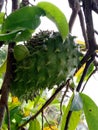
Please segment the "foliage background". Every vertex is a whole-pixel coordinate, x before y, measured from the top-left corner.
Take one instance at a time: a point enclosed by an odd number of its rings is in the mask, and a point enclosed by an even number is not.
[[[43,108],[45,105],[45,103],[47,107],[49,105],[49,101],[45,95],[42,95],[42,97],[39,97],[39,96],[33,101],[24,102],[21,104],[17,97],[11,97],[10,95],[8,102],[9,100],[8,105],[9,109],[7,108],[6,107],[7,113],[7,114],[3,123],[3,129],[7,129],[7,126],[9,130],[11,126],[11,129],[16,129],[20,126],[21,129],[26,129],[22,127],[25,126],[25,123],[23,126],[20,125],[26,122],[25,121],[29,123],[26,127],[30,130],[31,129],[40,129],[40,124],[42,127],[41,129],[43,130],[45,126],[49,129],[67,129],[63,127],[69,127],[68,129],[70,130],[75,129],[79,121],[83,121],[84,117],[80,119],[81,109],[85,111],[84,112],[88,126],[90,130],[94,130],[96,129],[98,125],[97,126],[98,118],[97,120],[98,110],[96,104],[93,102],[91,98],[84,94],[80,94],[80,96],[76,93],[71,97],[70,98],[69,102],[67,106],[62,106],[64,115],[62,117],[60,113],[57,114],[60,115],[56,117],[56,121],[58,122],[51,122],[53,117],[47,117],[49,121],[48,123],[47,119],[43,119],[45,114],[47,115],[48,111],[46,113],[42,112],[44,111]],[[51,111],[51,107],[55,112],[63,112],[61,111],[60,110],[60,105],[59,100],[60,96],[58,96],[52,103],[49,107]],[[92,56],[96,57],[96,55],[91,55],[91,52],[88,53],[90,53],[91,59],[90,59],[87,57],[86,65],[89,64],[90,60],[92,60],[93,57]],[[92,64],[86,76],[86,79],[90,77],[89,76],[93,69]],[[54,93],[54,96],[51,95],[50,100],[52,97],[52,101],[53,100],[58,89],[55,91],[55,89],[53,89]],[[38,111],[39,117],[38,115],[38,119],[33,117],[32,114],[36,114],[37,110]],[[90,51],[95,51],[97,49],[97,45],[95,49],[95,50],[92,50],[91,45],[89,42],[90,46],[89,52]],[[67,80],[66,85],[66,89],[65,94],[66,96],[67,86],[69,86],[69,83]],[[61,116],[62,118],[61,120],[61,126],[59,126],[58,125],[60,118]],[[79,83],[84,81],[83,80],[81,81],[81,78],[79,78],[81,74],[76,78],[80,79]],[[4,106],[5,108],[4,103],[1,102],[1,109],[3,104],[3,108]],[[68,10],[67,11],[63,11],[66,12],[69,16]],[[54,113],[51,113],[47,116],[50,116]],[[92,123],[93,120],[95,120],[94,125]],[[2,39],[2,33],[1,35],[1,41]],[[76,122],[71,122],[74,120]],[[92,90],[89,87],[90,91]],[[77,118],[74,117],[77,115]],[[52,12],[50,12],[51,14],[52,16]],[[82,73],[84,73],[83,71],[82,69]],[[89,35],[87,36],[90,38]],[[79,84],[78,83],[78,88],[79,86]],[[42,115],[39,114],[40,112]],[[7,96],[6,93],[5,96]],[[59,127],[57,128],[56,128],[57,126]],[[5,28],[6,30],[6,25]],[[4,91],[2,94],[3,95]],[[55,109],[52,108],[54,107]],[[64,117],[64,120],[62,120],[63,119]],[[56,22],[58,22],[57,20]],[[90,39],[88,40],[90,41]],[[82,97],[82,101],[81,100]],[[81,102],[83,101],[83,103]],[[9,114],[10,112],[10,116]],[[30,121],[29,119],[30,117]],[[44,22],[44,19],[43,20]],[[74,34],[75,36],[75,33]],[[81,85],[80,86],[81,88]],[[87,95],[87,92],[86,93]],[[2,97],[1,98],[2,100]],[[43,104],[40,104],[41,103]],[[46,125],[47,124],[49,125]]]

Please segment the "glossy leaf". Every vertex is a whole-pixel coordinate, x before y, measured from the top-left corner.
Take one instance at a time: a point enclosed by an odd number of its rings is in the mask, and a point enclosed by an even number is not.
[[[22,29],[28,29],[32,30],[30,29],[34,30],[39,26],[40,22],[40,16],[44,15],[44,11],[38,7],[36,6],[31,7],[27,6],[22,8],[18,10],[17,10],[12,13],[6,18],[4,23],[3,26],[3,31],[6,32],[7,32],[19,29],[21,30]]]
[[[52,4],[48,2],[39,2],[38,4],[38,8],[39,7],[45,11],[46,15],[49,19],[55,23],[58,29],[61,34],[63,40],[65,40],[66,37],[68,33],[68,24],[65,16],[61,11],[59,8]]]
[[[40,130],[40,124],[38,120],[36,119],[32,121],[31,120],[30,125],[28,130]]]
[[[97,130],[98,128],[98,108],[94,101],[88,96],[84,94],[81,93],[80,95],[82,99],[83,103],[83,108],[85,115],[86,119],[89,129],[90,130]]]

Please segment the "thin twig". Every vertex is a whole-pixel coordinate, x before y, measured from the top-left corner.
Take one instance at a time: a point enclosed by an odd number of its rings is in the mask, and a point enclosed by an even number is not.
[[[76,17],[80,9],[80,4],[78,0],[68,0],[69,2],[70,8],[72,9],[72,13],[70,17],[69,24],[69,30],[71,33],[72,29],[72,28],[74,24]]]
[[[52,129],[51,125],[48,121],[45,115],[43,115],[43,116],[46,121],[48,125],[51,130],[55,130],[53,129]]]
[[[98,14],[98,0],[93,0],[92,5],[92,10],[96,13]]]
[[[78,66],[74,74],[75,75],[82,66],[87,62],[90,57],[91,57],[92,53],[88,50],[78,65]]]
[[[57,88],[57,89],[54,93],[45,103],[35,115],[31,116],[29,120],[28,120],[20,126],[19,125],[18,130],[24,126],[32,120],[33,120],[46,108],[54,99],[59,92],[68,84],[69,84],[70,79],[68,79],[65,84],[64,82],[62,85],[61,84],[59,88]]]
[[[60,114],[62,117],[62,106],[64,98],[65,97],[67,92],[68,92],[69,84],[67,84],[66,87],[66,89],[62,97],[60,104]]]
[[[76,89],[77,92],[79,92],[81,88],[82,84],[87,73],[89,67],[92,62],[93,62],[94,58],[93,55],[90,60],[88,60],[85,67],[82,75],[79,83]]]
[[[72,30],[72,28],[74,24],[77,14],[77,12],[73,11],[72,12],[69,22],[69,32],[73,31]]]
[[[98,36],[98,31],[96,30],[94,30],[94,34],[95,32]]]
[[[81,27],[82,32],[86,45],[86,49],[88,49],[89,48],[87,35],[86,32],[86,28],[85,27],[83,14],[81,8],[80,11],[78,13]]]

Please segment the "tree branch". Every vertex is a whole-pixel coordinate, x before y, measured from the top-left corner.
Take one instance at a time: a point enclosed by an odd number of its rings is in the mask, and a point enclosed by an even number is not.
[[[86,32],[86,28],[85,27],[83,14],[81,8],[80,11],[78,13],[81,26],[82,32],[86,45],[86,49],[88,49],[89,48],[87,35]]]
[[[75,21],[77,15],[80,9],[80,4],[78,0],[67,0],[69,1],[69,5],[72,10],[72,12],[69,22],[69,30],[71,33],[73,25]]]
[[[72,30],[72,28],[74,24],[77,14],[77,12],[76,11],[72,11],[72,12],[69,22],[69,32],[73,31]]]
[[[12,12],[18,9],[18,0],[12,0]]]
[[[92,10],[96,13],[98,14],[98,0],[93,0],[92,5]]]
[[[23,7],[24,6],[30,5],[29,4],[29,0],[22,0]]]
[[[64,130],[68,130],[68,126],[69,127],[68,125],[72,114],[72,111],[69,111],[66,119],[66,122]]]
[[[93,20],[92,17],[92,0],[82,0],[83,2],[83,9],[85,17],[87,32],[88,42],[89,46],[89,50],[91,53],[95,51],[97,47],[97,46],[94,34]]]
[[[0,127],[1,129],[4,115],[7,105],[8,98],[10,87],[11,82],[12,78],[13,70],[13,58],[14,60],[13,56],[12,49],[14,45],[14,43],[9,43],[8,50],[7,65],[6,71],[3,83],[1,88],[2,90],[0,102]]]

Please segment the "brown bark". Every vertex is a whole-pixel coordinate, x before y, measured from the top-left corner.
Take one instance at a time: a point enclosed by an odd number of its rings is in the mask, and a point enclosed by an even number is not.
[[[1,90],[2,88],[0,103],[0,129],[2,126],[2,124],[4,116],[5,111],[7,106],[8,98],[10,87],[11,82],[13,73],[13,63],[14,59],[13,56],[12,49],[14,45],[14,43],[10,43],[8,47],[8,51],[7,64],[6,71],[4,79],[2,86]]]

